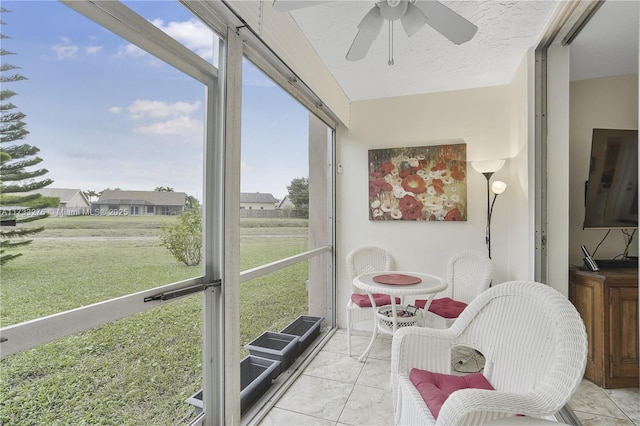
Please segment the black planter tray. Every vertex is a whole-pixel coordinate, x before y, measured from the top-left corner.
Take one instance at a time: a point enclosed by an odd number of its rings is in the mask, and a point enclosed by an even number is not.
[[[241,361],[241,390],[240,394],[241,410],[243,414],[249,407],[255,403],[257,399],[266,392],[271,385],[273,379],[276,375],[275,373],[279,366],[279,361],[272,360],[250,355]],[[202,401],[203,389],[197,392],[184,401],[195,407],[196,414],[202,413],[203,407],[203,399]]]
[[[245,345],[251,355],[274,360],[279,361],[280,365],[276,372],[276,376],[289,367],[298,355],[298,345],[299,337],[294,335],[267,331]]]
[[[298,355],[304,352],[319,335],[322,322],[325,318],[321,317],[301,315],[281,330],[281,333],[289,334],[299,336],[298,349]]]

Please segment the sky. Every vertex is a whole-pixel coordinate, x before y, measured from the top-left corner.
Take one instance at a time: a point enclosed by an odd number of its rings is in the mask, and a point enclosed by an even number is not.
[[[2,34],[11,37],[2,41],[2,48],[16,54],[3,56],[1,62],[19,66],[18,73],[28,78],[24,81],[6,84],[6,88],[19,93],[10,100],[24,114],[29,134],[23,142],[39,148],[43,166],[50,171],[45,177],[55,180],[50,188],[74,188],[99,192],[107,188],[129,190],[152,190],[163,185],[199,198],[202,193],[203,136],[205,107],[205,90],[203,85],[105,29],[57,1],[3,1],[1,6],[11,12],[2,14]],[[293,178],[308,176],[308,111],[246,60],[243,71],[241,191],[269,193],[280,199],[288,193],[286,188]],[[212,33],[176,1],[124,1],[126,5],[211,63],[214,54]]]

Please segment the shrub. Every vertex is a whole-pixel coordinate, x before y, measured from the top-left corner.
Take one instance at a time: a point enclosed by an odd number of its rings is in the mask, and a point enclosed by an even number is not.
[[[161,244],[168,249],[171,254],[179,261],[188,266],[198,265],[201,261],[202,257],[202,220],[199,207],[185,212],[178,216],[176,223],[172,224],[163,223],[160,230],[161,236]]]

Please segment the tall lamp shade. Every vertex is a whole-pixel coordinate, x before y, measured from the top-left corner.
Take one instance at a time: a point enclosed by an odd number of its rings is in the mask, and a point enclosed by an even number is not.
[[[472,167],[478,172],[483,174],[488,173],[494,173],[500,170],[503,166],[505,162],[504,158],[499,160],[495,160],[475,161],[471,162]]]

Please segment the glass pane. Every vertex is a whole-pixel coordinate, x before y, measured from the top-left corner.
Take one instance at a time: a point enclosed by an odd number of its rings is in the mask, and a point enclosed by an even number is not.
[[[217,67],[218,63],[219,50],[218,37],[207,27],[198,20],[180,4],[175,1],[160,0],[158,1],[137,1],[122,1],[123,4],[130,8],[176,40],[210,63]]]
[[[168,425],[185,424],[195,416],[195,408],[184,401],[202,387],[201,373],[202,333],[202,297],[195,295],[162,307],[150,310],[104,326],[41,346],[3,359],[0,371],[0,392],[2,399],[0,406],[0,424],[13,425]]]
[[[305,226],[308,217],[309,139],[309,114],[306,109],[250,62],[246,60],[243,63],[242,118],[241,211],[241,218],[251,222],[265,223],[259,219],[295,219],[300,224]],[[299,199],[291,199],[288,188],[294,182],[301,191]]]
[[[277,85],[251,62],[245,59],[243,66],[241,203],[240,220],[241,231],[240,252],[240,269],[245,270],[257,267],[331,244],[329,219],[331,192],[330,156],[332,144],[332,131],[282,88]],[[330,255],[321,255],[241,284],[241,355],[249,354],[244,345],[266,332],[278,332],[301,315],[328,318],[328,307]]]
[[[3,209],[12,209],[14,220],[28,219],[46,211],[50,218],[17,225],[13,229],[44,226],[45,230],[30,236],[32,244],[6,251],[22,255],[2,266],[1,323],[5,326],[177,281],[202,275],[203,265],[197,263],[197,257],[185,258],[169,229],[177,230],[181,214],[198,214],[203,192],[203,153],[205,89],[201,84],[108,31],[61,3],[48,1],[5,1],[2,6],[11,12],[2,14],[3,34],[12,37],[3,41],[3,48],[16,55],[2,55],[2,62],[21,67],[16,71],[28,79],[4,84],[3,88],[17,92],[10,100],[26,116],[23,120],[29,133],[12,144],[26,143],[39,148],[42,161],[36,168],[46,168],[49,172],[34,180],[52,179],[53,183],[35,191],[53,199],[49,208],[30,208],[28,204],[3,204]],[[176,2],[143,2],[147,10],[158,9],[148,19],[163,19],[176,25],[193,21]],[[196,216],[195,225],[182,232],[196,240],[201,237],[201,226]],[[210,32],[206,42],[212,45],[214,37]]]
[[[308,277],[308,262],[301,262],[292,266],[243,283],[241,287],[241,352],[242,358],[250,353],[243,347],[265,331],[278,332],[300,315],[308,315],[308,299],[306,285]]]

